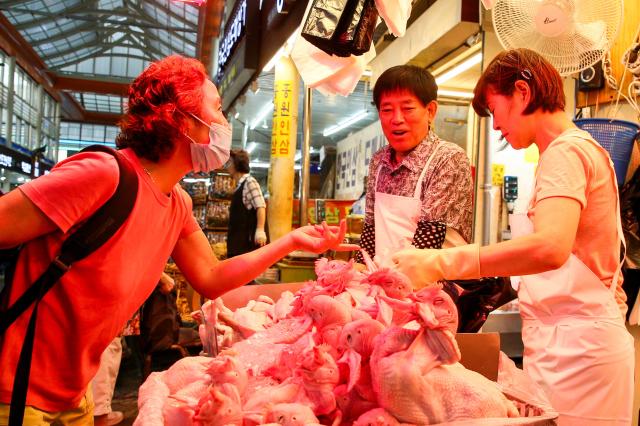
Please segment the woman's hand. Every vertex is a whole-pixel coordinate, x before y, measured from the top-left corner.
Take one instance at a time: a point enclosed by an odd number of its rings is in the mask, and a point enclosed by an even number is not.
[[[397,252],[391,257],[398,270],[408,276],[416,290],[438,281],[445,279],[449,280],[456,279],[476,279],[481,277],[480,268],[479,247],[476,243],[452,248],[442,249],[408,249]]]
[[[292,241],[292,243],[296,249],[307,251],[319,254],[331,249],[338,251],[347,251],[360,249],[357,245],[349,244],[342,244],[346,231],[346,221],[342,219],[339,226],[329,226],[324,222],[320,225],[311,226],[311,225],[298,228],[291,232],[288,236]]]

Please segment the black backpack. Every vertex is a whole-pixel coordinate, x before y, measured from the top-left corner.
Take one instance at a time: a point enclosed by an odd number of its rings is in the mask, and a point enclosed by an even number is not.
[[[13,305],[8,306],[7,301],[13,274],[21,247],[3,251],[0,255],[0,278],[4,278],[4,283],[0,283],[0,302],[0,336],[2,336],[13,322],[32,305],[34,306],[28,325],[20,354],[13,385],[8,426],[22,426],[27,394],[39,303],[46,294],[74,263],[87,257],[110,239],[127,219],[137,198],[138,184],[137,174],[130,163],[114,150],[100,145],[93,145],[81,150],[108,153],[115,157],[120,171],[118,186],[112,197],[64,241],[58,254],[45,271],[24,293]]]

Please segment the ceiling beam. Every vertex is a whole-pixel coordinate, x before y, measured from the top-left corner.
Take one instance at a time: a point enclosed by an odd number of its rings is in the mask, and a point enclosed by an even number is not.
[[[47,66],[29,44],[2,13],[0,13],[0,45],[7,54],[16,58],[17,63],[37,82],[42,85],[47,92],[57,100],[60,100],[60,95],[53,87],[53,82],[47,72]]]
[[[82,121],[84,118],[84,109],[76,100],[70,93],[61,92],[60,97],[60,104],[63,115],[64,118],[69,120]]]
[[[82,121],[85,123],[99,124],[112,125],[117,125],[123,116],[122,114],[111,113],[90,111],[85,111],[84,116]]]
[[[87,79],[84,78],[55,75],[54,80],[54,87],[59,90],[79,92],[88,92],[102,94],[111,94],[126,97],[128,93],[129,84],[117,82],[113,82],[101,80]]]
[[[160,10],[165,13],[168,17],[172,17],[182,22],[186,26],[190,26],[194,31],[192,32],[197,32],[197,24],[190,21],[183,16],[181,16],[170,9],[159,3],[156,1],[151,3],[146,1],[146,4],[152,7]],[[149,16],[147,12],[144,9],[144,7],[137,9],[146,15]],[[187,7],[186,5],[183,7]]]
[[[28,43],[35,47],[47,43],[52,43],[69,37],[82,32],[94,32],[98,29],[94,23],[87,23],[82,25],[65,31],[61,31],[55,35],[51,36],[45,35],[45,37],[41,39],[36,40],[32,40]]]
[[[130,10],[134,10],[139,17],[146,20],[150,20],[157,23],[154,17],[153,17],[138,4],[132,3],[134,2],[124,1],[128,6]],[[157,26],[157,30],[164,30],[168,32],[171,36],[176,37],[180,39],[190,46],[194,43],[182,35],[177,34],[171,27],[165,27]],[[187,21],[193,30],[189,32],[198,33],[198,28],[197,23],[191,23]],[[154,6],[164,11],[167,10],[154,3]],[[177,19],[183,19],[183,23],[185,19],[177,17]]]
[[[95,7],[97,2],[96,0],[91,0],[93,1],[82,2],[67,9],[65,9],[56,14],[46,13],[47,12],[40,13],[29,10],[18,8],[17,9],[14,1],[12,5],[0,5],[0,10],[6,10],[11,12],[29,14],[34,18],[38,15],[38,18],[28,21],[27,21],[15,26],[18,31],[51,22],[52,17],[58,19],[68,13],[86,12],[90,7]]]
[[[48,21],[62,19],[77,21],[87,21],[97,23],[109,23],[118,26],[138,26],[142,28],[146,28],[170,31],[173,32],[180,32],[197,33],[197,27],[177,27],[165,26],[157,24],[153,24],[136,22],[135,19],[128,19],[124,21],[113,19],[104,18],[103,14],[96,16],[87,16],[83,13],[67,13],[63,15],[56,13],[45,12],[27,9],[11,8],[4,7],[6,8],[0,8],[0,10],[7,10],[18,13],[22,13],[41,16]],[[127,18],[136,18],[132,15],[128,15]],[[109,12],[109,16],[114,14]]]

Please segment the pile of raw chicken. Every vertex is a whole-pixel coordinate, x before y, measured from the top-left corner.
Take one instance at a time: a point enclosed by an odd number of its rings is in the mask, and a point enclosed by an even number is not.
[[[232,313],[220,300],[207,302],[198,318],[217,330],[220,353],[215,357],[204,356],[184,358],[165,371],[153,373],[140,388],[136,425],[341,425],[345,424],[366,425],[435,424],[467,419],[520,417],[518,406],[504,395],[497,384],[461,366],[459,349],[455,337],[458,316],[455,304],[438,285],[414,292],[408,278],[393,269],[367,260],[367,272],[358,272],[351,262],[320,260],[316,263],[317,281],[310,282],[295,294],[286,292],[276,303],[263,296]],[[202,341],[206,343],[212,335],[204,324],[201,328]]]

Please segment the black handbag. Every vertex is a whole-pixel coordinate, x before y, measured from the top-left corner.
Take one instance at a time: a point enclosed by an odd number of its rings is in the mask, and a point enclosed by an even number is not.
[[[361,55],[367,52],[370,48],[378,17],[378,13],[373,0],[314,0],[302,30],[301,35],[312,44],[327,53],[342,57],[347,57],[351,55]]]

